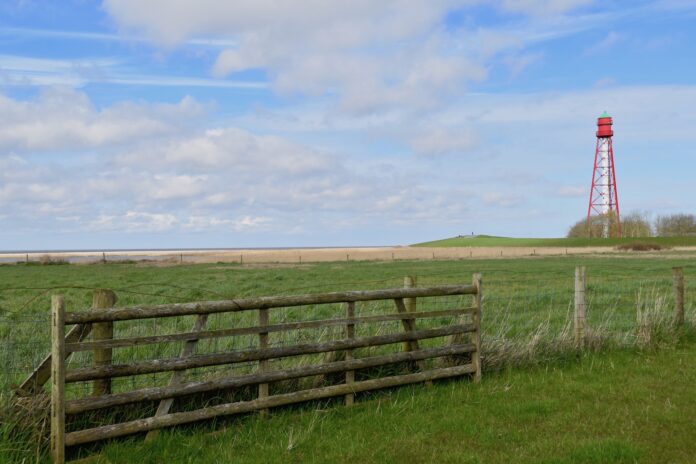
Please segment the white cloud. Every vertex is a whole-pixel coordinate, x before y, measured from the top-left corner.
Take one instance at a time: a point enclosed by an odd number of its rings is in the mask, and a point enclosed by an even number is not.
[[[149,42],[150,39],[140,36],[111,33],[89,32],[70,30],[46,29],[11,27],[2,27],[0,32],[4,34],[25,38],[45,38],[68,39],[82,41],[132,42]],[[186,44],[195,46],[223,48],[232,47],[237,45],[236,41],[232,40],[207,38],[200,38],[187,40]]]
[[[448,95],[461,94],[466,83],[483,79],[487,74],[486,64],[462,52],[457,32],[447,32],[443,22],[449,8],[465,6],[476,2],[448,0],[424,1],[390,0],[379,2],[360,0],[344,3],[315,0],[295,1],[245,0],[234,2],[207,0],[196,4],[184,1],[156,0],[145,3],[133,0],[106,0],[103,6],[123,29],[135,29],[166,45],[177,44],[197,35],[236,37],[239,44],[220,52],[212,71],[214,75],[222,77],[250,69],[263,69],[268,71],[277,90],[282,93],[300,92],[310,95],[339,95],[343,110],[360,113],[400,104],[418,108],[438,105]]]
[[[202,0],[195,3],[184,0],[152,0],[144,3],[137,0],[104,0],[104,7],[122,27],[142,30],[152,37],[164,43],[175,44],[197,35],[256,32],[262,29],[274,30],[289,30],[300,34],[314,29],[313,36],[346,46],[369,42],[380,36],[402,37],[407,36],[428,26],[444,7],[456,3],[451,1],[436,0],[431,2],[402,0],[389,0],[376,3],[369,0],[358,0],[348,3],[313,0],[294,1],[288,0],[241,0],[234,2],[222,0]],[[371,34],[368,38],[362,34],[366,30]],[[383,27],[376,27],[381,23]]]
[[[656,86],[618,86],[566,92],[545,92],[525,94],[481,94],[469,99],[469,104],[449,108],[430,119],[434,125],[444,121],[449,125],[468,126],[475,120],[477,126],[515,126],[524,131],[531,127],[541,133],[548,133],[550,127],[564,127],[566,137],[569,126],[574,129],[594,126],[594,120],[604,109],[615,117],[615,130],[624,135],[640,135],[641,140],[656,140],[667,136],[682,139],[693,139],[695,134],[692,128],[696,122],[696,114],[692,111],[696,102],[696,86],[660,85]],[[583,126],[578,125],[579,120],[585,121]]]
[[[417,133],[410,140],[410,144],[415,153],[422,155],[441,155],[455,153],[462,153],[470,150],[477,144],[477,137],[469,128],[465,127],[449,128],[441,126],[427,128]]]
[[[501,7],[506,11],[543,16],[568,12],[577,8],[593,4],[595,0],[502,0]]]
[[[406,223],[462,212],[463,204],[451,205],[449,188],[422,185],[394,170],[366,169],[343,162],[338,154],[318,149],[278,136],[258,135],[233,126],[206,128],[202,121],[194,122],[193,127],[179,129],[177,121],[181,114],[187,115],[187,106],[198,107],[194,101],[185,101],[178,105],[135,105],[127,102],[97,110],[85,95],[70,91],[59,91],[27,103],[4,97],[1,105],[12,110],[3,114],[5,129],[0,130],[0,143],[7,151],[0,155],[0,215],[10,214],[16,224],[59,224],[60,230],[124,231],[130,233],[162,233],[172,231],[224,230],[238,232],[294,229],[298,216],[306,217],[310,228],[363,223],[375,218]],[[85,149],[79,156],[39,156],[43,150],[66,150]],[[31,140],[29,127],[32,120],[50,129]],[[130,118],[119,116],[120,110],[132,108]],[[63,107],[68,108],[62,119],[58,110]],[[439,143],[438,150],[453,148]],[[20,157],[9,149],[26,153]]]
[[[0,83],[7,85],[54,85],[77,86],[83,85],[90,80],[102,80],[105,76],[105,70],[119,64],[116,60],[109,58],[79,59],[55,59],[10,55],[0,55]]]
[[[203,87],[230,88],[253,90],[265,89],[269,86],[263,81],[235,80],[225,80],[201,77],[148,74],[133,70],[117,60],[109,58],[87,59],[53,59],[11,55],[0,55],[0,84],[7,86],[34,86],[39,87],[62,86],[76,88],[92,83],[134,86]]]
[[[63,88],[50,88],[43,91],[36,99],[28,101],[19,101],[0,95],[0,150],[31,151],[57,151],[81,148],[90,148],[135,141],[139,139],[174,133],[189,125],[191,119],[199,119],[205,112],[205,107],[191,98],[186,97],[176,104],[153,104],[124,102],[100,109],[95,107],[86,94]]]
[[[499,192],[485,192],[482,197],[483,203],[488,206],[493,206],[505,208],[510,208],[515,207],[520,205],[524,202],[524,198],[520,195],[506,194]]]
[[[208,178],[208,175],[203,175],[193,176],[184,174],[176,175],[153,174],[152,178],[152,182],[147,189],[146,195],[153,200],[169,200],[182,199],[194,197],[201,193]]]
[[[542,59],[543,55],[542,53],[531,53],[533,54],[510,55],[504,58],[504,63],[509,67],[511,76],[513,78],[518,76],[528,67],[534,63]]]
[[[594,55],[602,53],[608,51],[624,38],[621,35],[614,31],[610,31],[603,39],[591,46],[584,51],[585,55]]]
[[[89,224],[89,228],[96,231],[111,231],[115,230],[129,232],[163,232],[168,231],[174,228],[178,221],[176,217],[172,214],[166,213],[154,213],[134,211],[128,211],[124,214],[118,215],[101,215]]]
[[[204,111],[188,113],[178,105],[120,104],[99,109],[75,92],[52,105],[20,102],[5,97],[5,108],[21,107],[27,110],[2,113],[5,126],[21,127],[33,119],[59,125],[63,122],[54,107],[69,106],[64,120],[81,121],[86,127],[109,120],[115,128],[109,137],[55,138],[53,142],[65,150],[81,146],[79,156],[42,156],[49,142],[35,143],[30,150],[27,141],[0,137],[6,147],[0,153],[0,213],[15,231],[30,225],[43,229],[142,232],[157,234],[216,231],[284,237],[292,231],[305,236],[313,231],[372,230],[382,223],[392,227],[417,224],[464,224],[480,219],[501,221],[541,203],[564,203],[554,220],[561,223],[567,207],[576,200],[559,197],[578,193],[590,171],[594,146],[594,119],[605,107],[615,116],[621,188],[628,189],[630,180],[621,176],[628,163],[647,162],[627,147],[630,139],[657,143],[670,156],[665,140],[693,140],[695,87],[661,87],[618,87],[566,93],[474,95],[421,119],[389,118],[388,114],[314,119],[310,114],[291,137],[253,133],[227,121],[209,122]],[[391,151],[362,153],[350,144],[321,149],[306,143],[302,129],[331,139],[336,130],[365,136],[377,127],[423,154],[466,153],[466,163],[458,157],[412,156],[398,148]],[[134,135],[125,118],[111,118],[112,109],[131,107],[136,108],[131,119],[146,118],[165,131]],[[635,197],[620,193],[628,208],[637,207]],[[190,115],[188,128],[177,123]],[[524,185],[525,197],[516,193]]]
[[[233,218],[223,218],[212,216],[194,216],[188,217],[187,221],[182,224],[182,229],[191,231],[200,232],[215,230],[243,232],[248,231],[256,231],[267,230],[272,220],[270,217],[244,215],[244,216]]]

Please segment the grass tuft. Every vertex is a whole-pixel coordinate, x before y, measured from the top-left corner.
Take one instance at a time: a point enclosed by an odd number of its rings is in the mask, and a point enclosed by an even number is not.
[[[627,243],[617,246],[616,249],[622,251],[656,251],[670,249],[671,247],[663,245],[657,243],[645,242],[630,242],[632,243]]]

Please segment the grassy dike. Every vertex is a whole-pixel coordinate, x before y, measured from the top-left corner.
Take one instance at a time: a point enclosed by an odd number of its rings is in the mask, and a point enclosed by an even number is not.
[[[539,247],[565,247],[569,248],[582,247],[613,247],[636,243],[645,243],[654,244],[666,247],[696,246],[696,236],[676,237],[604,238],[517,238],[482,235],[470,236],[461,236],[426,242],[416,244],[411,246],[426,247]]]
[[[165,431],[153,442],[145,443],[139,438],[108,445],[90,463],[130,463],[136,455],[139,463],[240,462],[266,463],[303,462],[352,462],[371,463],[394,462],[491,463],[682,463],[692,462],[696,449],[696,389],[696,340],[690,340],[676,347],[653,351],[620,351],[584,355],[579,360],[561,361],[540,367],[508,370],[486,375],[479,386],[464,380],[437,383],[433,388],[417,386],[362,397],[353,409],[331,404],[273,412],[268,420],[256,416],[232,420],[211,429]]]

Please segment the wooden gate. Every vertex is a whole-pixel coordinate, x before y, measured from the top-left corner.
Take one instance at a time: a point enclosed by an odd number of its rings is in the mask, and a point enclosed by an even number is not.
[[[261,410],[283,405],[344,395],[346,404],[353,404],[355,393],[412,383],[471,374],[476,382],[481,376],[480,350],[481,277],[475,274],[472,284],[357,291],[159,305],[111,307],[116,296],[102,295],[102,308],[68,313],[62,296],[52,296],[51,409],[51,452],[54,463],[64,463],[66,447],[137,433],[229,415]],[[89,427],[80,426],[66,431],[66,417],[149,403],[158,405],[154,415]],[[196,395],[234,391],[254,389],[254,396],[172,412],[173,402]],[[238,339],[244,336],[255,341],[244,348],[200,349],[203,342]],[[325,332],[318,339],[295,337],[288,343],[274,343],[274,337],[301,332],[307,329],[321,329]],[[89,366],[69,367],[70,353],[91,354]],[[121,361],[117,351],[140,349],[151,357]],[[159,384],[142,388],[122,380],[149,376],[160,380]],[[160,357],[152,347],[165,344],[179,348],[179,356]],[[162,328],[176,328],[188,319],[193,323],[191,330],[161,334]],[[117,337],[118,325],[129,322],[137,334]],[[216,315],[231,315],[237,318],[216,319],[217,326],[211,328],[210,319]],[[201,369],[206,374],[192,380],[185,374]],[[333,317],[304,318],[304,314],[321,315],[338,311]],[[461,304],[462,295],[472,295],[472,304]],[[429,319],[427,328],[418,328],[417,320]],[[386,333],[384,328],[397,323],[400,329]],[[315,361],[305,365],[290,361],[300,359]],[[457,300],[453,307],[444,307],[443,301]],[[236,372],[233,367],[246,366],[247,372]],[[377,367],[392,366],[386,374]],[[325,385],[330,375],[336,385]],[[395,310],[386,311],[390,299]],[[283,382],[284,389],[270,390]],[[433,308],[426,305],[438,301],[440,305]],[[154,333],[141,334],[151,326]],[[76,326],[83,337],[75,336]],[[74,327],[66,336],[66,326]],[[83,388],[70,388],[75,383]],[[84,337],[91,330],[90,340]],[[379,329],[369,329],[380,323]]]

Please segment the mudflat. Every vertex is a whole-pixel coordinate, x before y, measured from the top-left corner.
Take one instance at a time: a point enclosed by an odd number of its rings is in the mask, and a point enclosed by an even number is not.
[[[631,255],[635,253],[619,252],[613,247],[537,247],[419,247],[395,246],[391,247],[302,248],[275,249],[195,250],[178,250],[90,251],[43,252],[29,253],[0,253],[0,262],[63,260],[73,263],[91,263],[104,260],[111,261],[133,260],[137,261],[203,263],[228,262],[236,262],[244,264],[257,263],[294,263],[353,261],[427,260],[434,259],[499,258],[596,254],[608,254]],[[665,253],[679,256],[686,252],[696,251],[696,247],[676,247],[666,252],[641,252],[639,256],[648,256],[652,255],[665,257]]]

